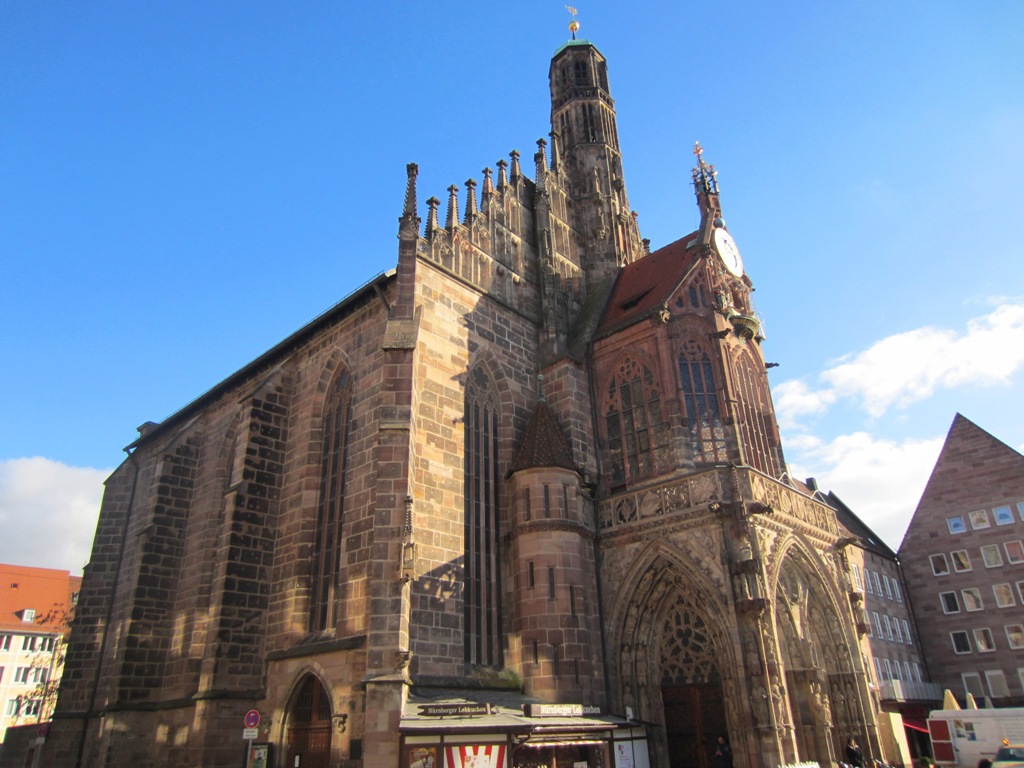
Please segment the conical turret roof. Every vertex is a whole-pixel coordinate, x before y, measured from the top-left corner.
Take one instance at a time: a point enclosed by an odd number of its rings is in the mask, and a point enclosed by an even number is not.
[[[525,469],[547,467],[559,467],[578,472],[578,468],[573,459],[572,452],[559,423],[558,418],[545,400],[541,399],[537,404],[530,418],[521,443],[509,470],[509,475]]]

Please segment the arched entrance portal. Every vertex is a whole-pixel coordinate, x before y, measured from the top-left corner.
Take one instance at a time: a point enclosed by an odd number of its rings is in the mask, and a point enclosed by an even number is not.
[[[289,710],[287,739],[288,757],[286,765],[291,766],[298,765],[302,768],[329,768],[331,752],[331,708],[329,696],[320,681],[313,674],[307,674],[301,682]]]
[[[726,717],[721,681],[709,632],[704,620],[689,604],[678,603],[670,607],[663,624],[661,642],[661,691],[670,766],[674,768],[709,768],[715,740],[727,732]]]
[[[780,650],[785,668],[796,743],[801,758],[825,763],[832,762],[843,755],[840,734],[853,735],[866,744],[865,717],[859,705],[857,673],[853,662],[856,646],[852,650],[843,632],[843,623],[834,604],[827,598],[828,590],[814,569],[801,553],[792,550],[784,561],[778,579],[776,616]]]
[[[632,709],[639,719],[661,724],[662,738],[653,737],[651,763],[674,768],[710,768],[714,746],[718,736],[728,736],[729,707],[724,692],[728,688],[728,647],[718,626],[711,623],[715,614],[699,591],[683,579],[673,565],[661,560],[653,564],[629,591],[629,604],[625,611],[621,647],[621,665],[623,705]]]

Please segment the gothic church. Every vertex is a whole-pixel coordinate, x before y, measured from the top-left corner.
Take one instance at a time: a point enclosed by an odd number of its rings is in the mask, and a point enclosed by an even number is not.
[[[143,425],[124,462],[109,478],[74,624],[58,707],[45,747],[47,764],[59,766],[171,765],[381,768],[529,767],[708,768],[719,736],[725,736],[740,768],[838,760],[850,735],[878,755],[876,714],[843,547],[845,534],[821,496],[788,479],[766,376],[760,325],[750,305],[751,280],[723,218],[715,172],[698,151],[692,178],[699,215],[698,228],[652,253],[629,206],[606,60],[592,43],[575,38],[556,51],[550,64],[551,132],[527,165],[517,152],[447,196],[419,202],[416,165],[408,165],[396,266],[161,423]]]

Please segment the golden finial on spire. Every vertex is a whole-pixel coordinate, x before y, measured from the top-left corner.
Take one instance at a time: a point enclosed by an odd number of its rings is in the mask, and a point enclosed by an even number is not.
[[[580,27],[580,23],[575,19],[578,12],[576,8],[571,6],[566,5],[565,8],[572,16],[572,20],[568,27],[572,34],[572,39],[576,40],[576,34]]]
[[[699,141],[695,141],[693,153],[699,160],[703,157],[702,156],[704,150],[699,143]]]

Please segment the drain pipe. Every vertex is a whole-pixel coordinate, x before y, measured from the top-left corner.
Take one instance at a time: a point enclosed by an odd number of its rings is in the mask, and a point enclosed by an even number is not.
[[[87,739],[90,716],[94,711],[103,665],[103,653],[106,646],[114,610],[117,586],[119,582],[134,503],[140,472],[140,468],[131,445],[123,449],[134,468],[128,503],[119,546],[116,566],[110,592],[110,597],[99,644],[99,657],[95,666],[89,703],[89,708],[83,718],[75,764],[75,768],[81,768]]]

